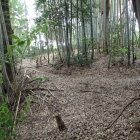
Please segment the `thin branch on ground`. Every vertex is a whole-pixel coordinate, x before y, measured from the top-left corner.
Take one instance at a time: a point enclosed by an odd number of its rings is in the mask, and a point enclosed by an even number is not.
[[[65,90],[57,89],[49,89],[41,87],[39,87],[38,90],[44,90],[57,91],[63,91]]]
[[[33,94],[32,95],[46,103],[49,109],[50,107],[53,108],[51,107],[56,108],[57,108],[53,102],[49,102],[49,101],[44,99],[38,95],[34,94],[36,93],[34,92],[31,90],[29,91]]]
[[[14,125],[16,124],[17,115],[18,113],[19,107],[21,96],[21,90],[19,93],[19,96],[16,109],[14,120]],[[13,131],[14,129],[14,128],[13,126]]]
[[[80,92],[93,92],[90,90],[80,90]]]
[[[115,123],[116,123],[118,119],[122,116],[123,112],[134,102],[140,100],[140,97],[136,98],[135,98],[131,101],[125,106],[117,117],[105,130],[107,130],[111,128],[114,124]]]

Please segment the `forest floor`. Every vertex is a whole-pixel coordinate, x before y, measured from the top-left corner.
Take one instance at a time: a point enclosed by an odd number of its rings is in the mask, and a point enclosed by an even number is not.
[[[140,92],[140,60],[137,60],[135,65],[128,68],[124,66],[112,66],[108,71],[107,65],[108,61],[108,57],[106,55],[102,55],[92,66],[91,68],[83,68],[71,66],[68,71],[66,67],[61,67],[58,71],[50,65],[45,66],[37,68],[35,66],[35,61],[31,60],[29,61],[25,60],[23,61],[24,67],[27,71],[27,73],[31,73],[31,78],[42,77],[44,76],[50,79],[41,84],[41,88],[33,91],[37,97],[42,100],[36,100],[36,102],[32,104],[30,113],[28,113],[28,119],[16,129],[21,136],[20,140],[140,140],[140,133],[135,130],[133,132],[133,128],[136,122],[140,121],[140,101],[136,101],[126,109],[116,123],[109,129],[106,132],[105,129],[118,116],[121,111],[130,101],[139,96]],[[55,120],[52,114],[48,108],[46,102],[41,99],[48,100],[53,96],[57,101],[51,98],[51,103],[56,104],[61,107],[61,115],[67,127],[67,131],[61,132],[57,128]],[[51,96],[46,89],[45,88],[49,89],[51,92]]]

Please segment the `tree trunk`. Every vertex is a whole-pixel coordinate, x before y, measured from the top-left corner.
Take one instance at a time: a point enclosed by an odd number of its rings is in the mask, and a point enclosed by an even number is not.
[[[128,1],[126,0],[126,14],[127,26],[126,30],[128,31],[126,31],[127,35],[127,43],[128,55],[127,53],[128,57],[128,66],[130,66],[130,59],[131,55],[130,50],[131,52],[130,47],[130,40],[129,42],[130,37],[129,24],[129,19],[128,6]]]
[[[6,29],[7,29],[8,41],[9,45],[12,45],[12,39],[10,37],[11,34],[13,34],[13,32],[10,19],[10,15],[9,4],[9,0],[1,0],[2,8],[4,16]],[[13,79],[13,74],[12,69],[10,64],[6,63],[5,66],[6,64],[6,70],[10,81],[14,80]],[[4,54],[8,53],[7,52],[7,47],[8,43],[7,45],[5,38],[4,40]]]
[[[132,0],[135,13],[139,23],[139,28],[140,26],[140,0]]]
[[[76,7],[77,11],[76,10],[77,14],[77,21],[76,19],[77,29],[76,33],[77,39],[77,46],[78,60],[79,60],[80,49],[79,40],[79,15],[78,4],[79,6],[78,0],[77,1],[77,9]]]
[[[58,42],[58,38],[56,28],[55,30],[55,35],[57,48],[59,57],[61,62],[63,62],[60,50]]]
[[[108,42],[109,38],[109,25],[108,27],[109,23],[109,19],[110,5],[110,0],[106,0],[106,20],[105,18],[106,22],[105,20],[106,25],[105,30],[105,47],[107,54],[108,52],[108,44],[109,40]]]
[[[85,26],[85,22],[83,8],[84,8],[83,3],[84,5],[83,0],[80,1],[81,9],[82,9],[81,12],[81,20],[82,24],[81,22],[82,26],[82,35],[83,43],[82,41],[83,45],[83,54],[87,61],[87,50],[86,37]]]
[[[90,0],[90,21],[91,33],[90,38],[91,36],[91,40],[92,52],[91,57],[92,61],[94,57],[94,43],[93,45],[94,41],[93,38],[94,40],[93,35],[93,2],[94,1]]]
[[[65,43],[67,51],[67,65],[69,68],[70,64],[70,51],[69,38],[69,34],[68,30],[69,26],[68,21],[69,12],[68,9],[69,9],[67,0],[65,0],[65,15],[66,29],[66,36]]]

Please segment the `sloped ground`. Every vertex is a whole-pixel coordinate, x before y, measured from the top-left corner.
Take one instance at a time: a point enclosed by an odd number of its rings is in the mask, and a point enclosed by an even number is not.
[[[33,63],[28,62],[27,66],[34,66],[31,68],[25,68],[30,72],[32,72],[33,77],[44,76],[49,77],[50,81],[43,83],[42,87],[46,87],[50,89],[60,89],[52,91],[52,93],[58,100],[61,105],[61,114],[64,121],[68,129],[67,131],[63,132],[59,132],[57,128],[56,123],[54,119],[50,113],[46,104],[41,101],[37,103],[34,103],[32,107],[31,106],[32,114],[28,114],[28,120],[17,129],[21,137],[20,140],[140,140],[140,133],[136,131],[132,131],[135,123],[140,120],[140,101],[135,102],[128,108],[114,125],[108,130],[104,131],[107,126],[115,119],[124,107],[126,105],[135,97],[137,97],[140,93],[140,63],[138,59],[134,67],[128,68],[115,66],[108,70],[107,67],[107,56],[103,56],[98,60],[93,65],[91,69],[83,69],[73,66],[68,70],[64,67],[61,68],[61,70],[56,70],[50,66],[46,66],[36,69]],[[35,93],[41,96],[49,93],[43,90],[37,90]]]

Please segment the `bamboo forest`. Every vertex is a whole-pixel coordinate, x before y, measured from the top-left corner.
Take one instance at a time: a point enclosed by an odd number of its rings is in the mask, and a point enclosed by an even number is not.
[[[140,140],[140,0],[0,0],[0,140]]]

